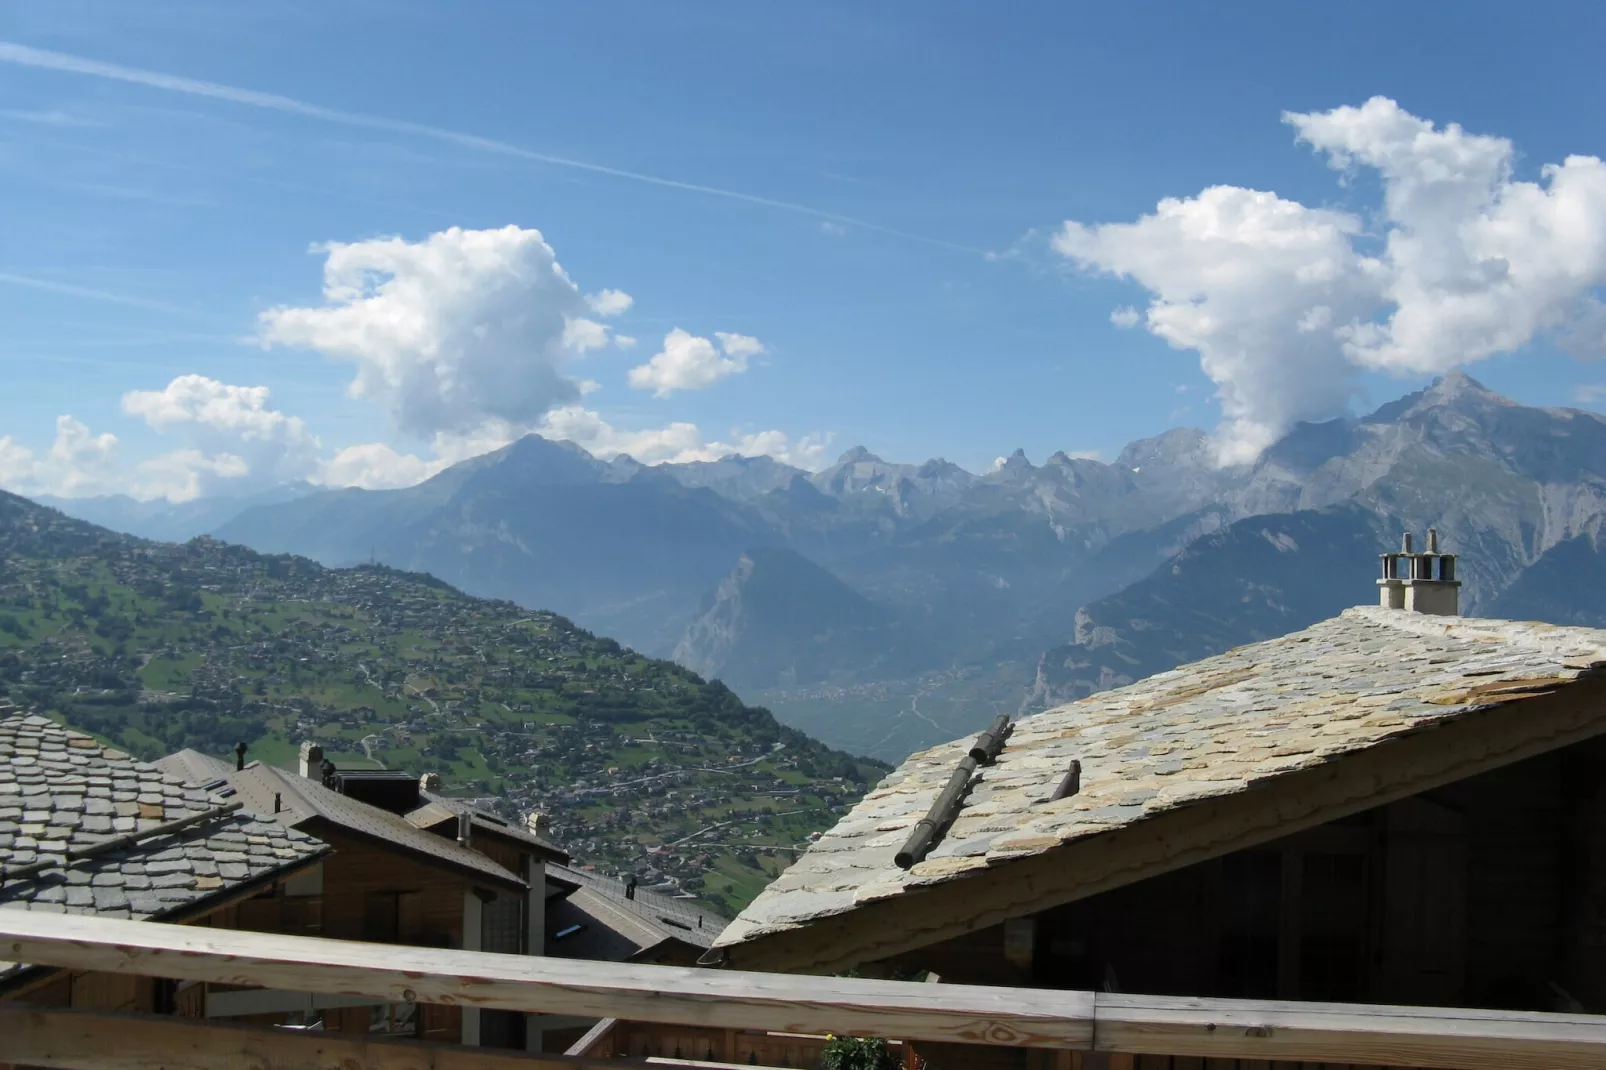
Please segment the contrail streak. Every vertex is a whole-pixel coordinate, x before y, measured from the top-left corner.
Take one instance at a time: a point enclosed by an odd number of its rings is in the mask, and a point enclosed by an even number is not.
[[[0,272],[0,284],[23,287],[48,292],[144,309],[190,319],[200,318],[194,313],[172,305],[46,279]]]
[[[112,80],[278,112],[341,125],[433,139],[482,151],[667,188],[707,195],[812,217],[947,249],[980,255],[986,251],[942,239],[905,231],[792,202],[707,185],[676,180],[534,151],[510,143],[430,125],[326,108],[289,97],[185,77],[123,66],[0,40],[0,62]]]

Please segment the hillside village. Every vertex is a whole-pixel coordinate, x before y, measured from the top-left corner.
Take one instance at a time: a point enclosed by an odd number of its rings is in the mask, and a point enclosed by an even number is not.
[[[885,769],[824,747],[743,703],[728,689],[580,630],[559,616],[464,596],[436,580],[383,567],[330,570],[299,558],[266,556],[205,538],[178,547],[117,536],[6,495],[0,502],[0,681],[18,703],[46,710],[148,759],[187,747],[219,757],[246,741],[252,758],[287,763],[301,740],[319,740],[339,767],[439,773],[448,789],[517,822],[533,813],[586,864],[676,894],[698,894],[714,904],[739,908]]]

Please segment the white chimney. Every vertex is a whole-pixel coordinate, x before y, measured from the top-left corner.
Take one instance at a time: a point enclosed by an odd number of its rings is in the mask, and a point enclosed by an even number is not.
[[[321,767],[324,756],[324,751],[320,744],[312,741],[305,741],[300,745],[299,758],[299,772],[302,777],[322,780],[323,775]]]
[[[1424,553],[1413,552],[1413,537],[1409,532],[1403,535],[1401,552],[1380,554],[1382,575],[1379,579],[1379,604],[1384,607],[1425,614],[1453,616],[1459,615],[1459,581],[1456,577],[1456,554],[1440,553],[1436,529],[1429,528]]]

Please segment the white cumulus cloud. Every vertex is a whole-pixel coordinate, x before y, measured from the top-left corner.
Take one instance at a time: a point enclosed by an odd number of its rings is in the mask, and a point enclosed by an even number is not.
[[[732,333],[715,331],[715,336],[723,352],[729,357],[745,361],[766,351],[766,347],[755,337]]]
[[[615,289],[605,289],[594,294],[587,295],[586,302],[595,314],[605,317],[617,316],[629,310],[634,305],[634,298],[626,292]]]
[[[412,454],[401,453],[387,444],[375,442],[346,447],[322,464],[316,481],[332,487],[359,487],[367,489],[391,489],[416,485],[440,471],[447,463],[442,460],[429,461]]]
[[[1177,348],[1196,351],[1206,374],[1217,384],[1225,421],[1219,437],[1223,462],[1248,461],[1300,419],[1324,419],[1346,411],[1361,367],[1404,373],[1440,372],[1550,336],[1575,351],[1595,355],[1606,349],[1606,316],[1598,295],[1606,280],[1606,163],[1581,155],[1540,168],[1538,181],[1515,180],[1511,142],[1421,120],[1379,96],[1360,106],[1283,116],[1296,133],[1339,170],[1371,169],[1382,182],[1380,244],[1353,214],[1308,206],[1268,192],[1230,186],[1210,187],[1191,197],[1165,199],[1136,222],[1091,225],[1067,221],[1054,237],[1054,248],[1084,268],[1132,279],[1151,294],[1143,320],[1148,330]]]
[[[683,329],[674,328],[665,337],[662,349],[645,364],[629,369],[628,384],[637,389],[652,390],[657,397],[666,397],[677,390],[692,390],[705,388],[723,379],[746,371],[750,357],[763,353],[766,349],[759,340],[749,336],[716,331],[718,345],[706,338],[692,335]]]
[[[493,419],[529,425],[553,408],[579,399],[578,385],[563,372],[566,361],[606,342],[606,328],[587,317],[595,311],[562,269],[539,231],[510,226],[493,230],[448,229],[413,243],[397,237],[325,245],[323,304],[313,307],[277,307],[261,314],[259,335],[265,343],[308,347],[355,366],[350,393],[385,405],[399,431],[427,439],[437,433],[464,434]],[[619,297],[603,303],[618,308]]]
[[[183,439],[185,446],[141,464],[141,481],[136,489],[143,496],[182,501],[223,490],[238,493],[310,477],[319,467],[320,444],[302,419],[273,409],[268,387],[231,385],[200,375],[184,375],[171,380],[163,390],[136,390],[123,394],[122,411],[139,418],[156,431]]]
[[[125,489],[118,478],[119,440],[110,433],[94,434],[84,423],[69,415],[57,417],[55,437],[49,449],[41,455],[8,436],[0,437],[0,486],[24,495],[53,495],[63,497],[79,497],[118,492]]]
[[[676,422],[653,428],[630,430],[615,427],[595,411],[572,405],[551,412],[536,431],[547,438],[572,441],[596,456],[609,458],[624,454],[646,464],[716,460],[727,455],[766,456],[812,471],[824,467],[828,459],[829,436],[809,434],[796,439],[776,429],[749,433],[733,432],[730,442],[707,439],[694,423]]]

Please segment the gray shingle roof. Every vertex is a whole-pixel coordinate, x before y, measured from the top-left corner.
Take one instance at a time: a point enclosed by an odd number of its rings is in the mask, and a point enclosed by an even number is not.
[[[455,839],[418,828],[403,817],[367,803],[340,794],[311,779],[253,761],[244,770],[227,772],[228,782],[248,809],[292,827],[301,827],[320,819],[354,834],[382,842],[427,863],[521,889],[528,888],[525,881],[485,855],[458,844]]]
[[[192,749],[188,748],[158,759],[151,763],[165,774],[187,785],[202,786],[225,778],[234,771],[234,765]]]
[[[741,944],[930,886],[966,877],[1211,798],[1227,795],[1483,709],[1567,686],[1586,673],[1606,667],[1606,631],[1531,623],[1440,617],[1363,606],[1290,635],[1243,647],[1018,721],[995,766],[985,767],[944,837],[924,860],[903,871],[893,857],[943,787],[975,737],[968,737],[911,756],[773,883],[720,935],[717,946]],[[1073,759],[1081,761],[1081,791],[1057,802],[1047,800]]]
[[[558,941],[548,940],[548,954],[559,957],[623,961],[672,939],[699,948],[709,948],[729,921],[698,900],[677,899],[638,888],[633,899],[626,898],[624,883],[619,880],[560,865],[547,864],[546,873],[557,880],[579,885],[579,889],[549,907],[547,927],[550,935],[574,924],[587,924],[588,930]]]
[[[242,811],[226,814],[110,852],[69,862],[67,852],[220,808],[226,800],[182,784],[154,767],[38,716],[12,716],[0,720],[0,860],[9,872],[0,885],[0,907],[145,919],[184,913],[254,882],[298,869],[329,850],[314,838]],[[32,869],[42,859],[54,863],[41,870]]]
[[[448,821],[455,821],[460,813],[469,813],[475,827],[516,841],[551,859],[567,862],[569,854],[547,839],[476,807],[464,800],[422,792],[425,803],[404,816],[408,822],[421,829],[435,829]]]

